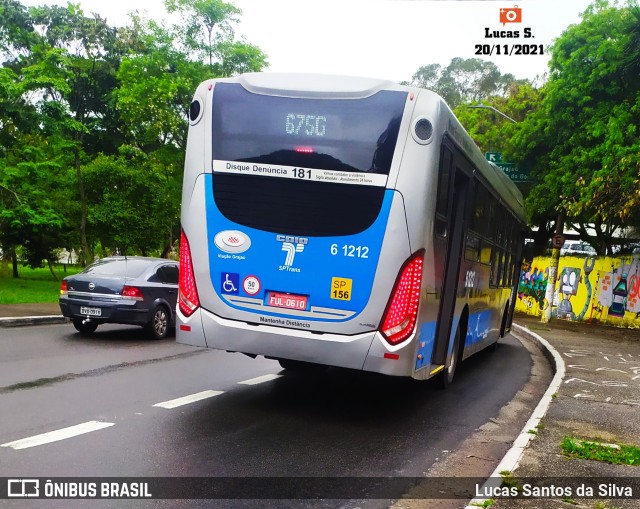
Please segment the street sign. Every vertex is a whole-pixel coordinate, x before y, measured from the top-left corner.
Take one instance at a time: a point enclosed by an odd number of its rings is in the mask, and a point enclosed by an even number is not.
[[[499,152],[486,152],[485,157],[487,160],[495,164],[514,182],[519,183],[529,182],[529,168],[520,168],[514,163],[502,162],[502,154]]]
[[[556,249],[559,249],[563,247],[565,242],[565,238],[563,234],[554,234],[552,237],[552,247]]]
[[[529,182],[529,169],[524,168],[520,168],[514,163],[494,163],[514,182],[518,183]]]

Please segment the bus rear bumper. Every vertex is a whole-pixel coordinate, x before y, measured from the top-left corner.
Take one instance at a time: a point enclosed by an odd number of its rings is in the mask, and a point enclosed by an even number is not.
[[[269,325],[251,324],[245,322],[225,319],[203,309],[198,309],[191,317],[186,318],[178,311],[177,341],[181,343],[253,355],[262,355],[271,358],[289,359],[351,369],[370,371],[395,376],[413,376],[414,359],[409,354],[410,348],[396,348],[394,353],[385,347],[385,343],[379,333],[375,331],[354,335],[341,335],[325,333],[315,333],[303,330]],[[385,357],[385,353],[390,353],[391,357]],[[188,332],[184,330],[186,326],[190,328]]]
[[[256,355],[266,355],[273,358],[289,359],[354,369],[362,370],[369,350],[375,335],[375,331],[349,336],[313,332],[297,329],[269,325],[251,324],[239,321],[225,319],[202,309],[202,321],[207,347]]]

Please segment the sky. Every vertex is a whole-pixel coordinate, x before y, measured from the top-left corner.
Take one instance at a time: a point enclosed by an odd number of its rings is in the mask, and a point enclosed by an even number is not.
[[[455,57],[476,58],[493,61],[503,74],[511,73],[517,78],[533,79],[546,73],[549,56],[547,48],[568,26],[580,22],[580,15],[592,0],[523,0],[507,1],[485,0],[228,0],[243,11],[236,35],[257,46],[268,56],[269,72],[313,72],[382,78],[397,82],[409,81],[421,66],[435,63],[445,66]],[[75,0],[87,14],[97,12],[114,26],[127,24],[129,10],[135,9],[155,19],[167,18],[163,2],[159,0]],[[21,0],[24,5],[67,4],[62,0]],[[533,45],[540,54],[516,55],[518,49],[513,45],[527,45],[526,52]],[[516,21],[502,24],[500,10],[507,9],[503,15]],[[486,30],[491,34],[502,31],[511,32],[488,38]],[[524,38],[525,28],[530,28],[531,38]],[[492,55],[476,54],[487,49]],[[505,49],[513,54],[504,55]]]

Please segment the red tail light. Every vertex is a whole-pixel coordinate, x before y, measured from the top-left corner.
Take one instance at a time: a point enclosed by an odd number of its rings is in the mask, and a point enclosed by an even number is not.
[[[393,345],[400,343],[409,337],[413,332],[415,327],[420,299],[420,291],[424,253],[420,252],[408,261],[403,268],[397,281],[386,309],[380,330],[388,342]]]
[[[179,296],[178,300],[179,308],[186,317],[191,316],[200,305],[195,279],[194,274],[192,261],[189,244],[184,231],[181,232],[180,251],[179,290]]]
[[[141,290],[137,287],[125,285],[122,290],[121,294],[122,296],[133,300],[137,300],[141,301],[145,299],[144,298]]]
[[[66,280],[62,280],[61,282],[60,289],[60,295],[67,295],[68,293],[68,285]]]

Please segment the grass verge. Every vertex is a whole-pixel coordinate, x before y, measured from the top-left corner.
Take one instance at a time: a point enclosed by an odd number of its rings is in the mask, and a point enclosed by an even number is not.
[[[640,448],[633,445],[617,444],[605,444],[600,442],[594,441],[579,440],[572,437],[564,437],[561,446],[565,455],[575,458],[600,461],[615,464],[638,466],[640,465]]]
[[[55,280],[48,268],[43,268],[33,269],[21,266],[19,269],[19,279],[12,278],[11,268],[6,266],[0,266],[0,304],[49,303],[53,303],[58,302],[59,295],[60,281],[63,277],[79,272],[82,268],[73,266],[67,266],[65,271],[65,267],[61,265],[55,265],[54,270],[59,280]]]

